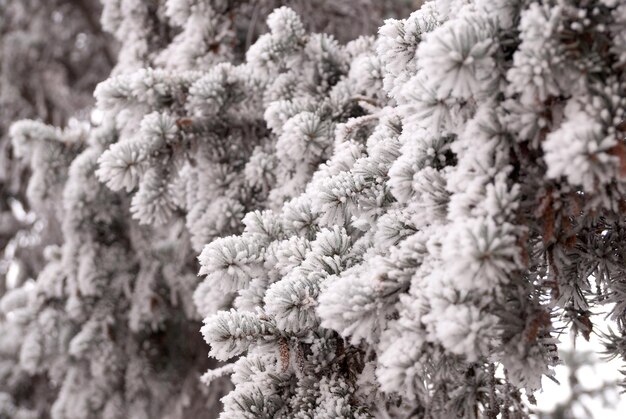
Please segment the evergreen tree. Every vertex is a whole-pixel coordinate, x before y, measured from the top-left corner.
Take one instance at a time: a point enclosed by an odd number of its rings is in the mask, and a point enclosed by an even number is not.
[[[16,159],[7,134],[11,123],[22,118],[35,118],[57,126],[67,126],[69,120],[85,118],[85,110],[93,104],[92,92],[97,83],[108,74],[113,63],[114,46],[112,40],[105,35],[97,23],[101,8],[97,0],[70,1],[66,0],[29,0],[14,2],[0,1],[2,16],[0,23],[0,133],[0,275],[4,276],[11,266],[19,266],[18,284],[43,268],[42,250],[45,245],[61,241],[57,225],[42,213],[37,223],[33,223],[33,217],[24,214],[30,211],[26,190],[29,174],[28,167]],[[5,283],[0,280],[0,295],[4,293]]]
[[[506,417],[528,414],[521,394],[531,397],[558,361],[556,317],[566,320],[575,332],[587,339],[593,330],[592,308],[607,304],[619,331],[607,338],[608,352],[624,358],[622,225],[623,151],[622,33],[624,5],[618,1],[430,1],[404,21],[388,20],[379,31],[376,59],[382,63],[384,88],[393,100],[386,107],[369,109],[367,115],[351,119],[336,132],[334,154],[313,176],[303,192],[277,210],[248,213],[243,234],[213,241],[199,256],[210,286],[237,291],[233,309],[209,316],[202,331],[216,359],[239,357],[233,371],[235,390],[226,397],[223,417]]]
[[[64,418],[212,417],[219,410],[220,386],[208,392],[197,378],[209,365],[192,296],[196,283],[196,248],[215,237],[240,232],[240,219],[246,211],[283,201],[282,195],[297,194],[316,166],[330,154],[328,141],[336,122],[363,113],[351,90],[356,79],[348,77],[349,61],[371,48],[371,40],[360,40],[345,50],[329,35],[308,35],[305,25],[290,9],[278,9],[267,22],[271,31],[252,46],[243,65],[245,42],[253,42],[259,31],[261,8],[253,2],[193,1],[142,2],[128,0],[104,2],[102,25],[120,41],[119,59],[111,78],[96,88],[95,126],[79,125],[62,130],[32,120],[12,125],[13,148],[32,170],[27,197],[37,215],[48,216],[62,226],[62,243],[46,249],[46,265],[34,281],[9,291],[1,301],[6,320],[0,323],[7,339],[0,355],[8,375],[19,364],[21,375],[49,383],[50,390],[20,404],[18,388],[7,389],[15,395],[2,395],[2,414]],[[300,160],[275,148],[284,120],[297,116],[289,132],[315,144]],[[339,28],[332,18],[320,18],[331,2],[319,2],[325,6],[308,20]],[[265,107],[276,102],[270,116],[264,117]],[[230,296],[221,297],[226,306]],[[374,7],[381,14],[386,7]]]
[[[354,37],[368,31],[369,18],[360,25],[344,23],[368,12],[374,20],[406,9],[407,2],[167,0],[104,0],[102,26],[119,40],[119,59],[109,78],[98,85],[92,123],[73,123],[55,129],[56,120],[16,122],[11,129],[13,154],[31,171],[24,192],[31,210],[59,232],[44,252],[45,266],[33,278],[0,291],[0,417],[107,418],[371,418],[528,417],[543,378],[552,378],[560,358],[558,342],[562,322],[584,340],[595,333],[601,307],[616,325],[603,336],[607,356],[626,359],[623,192],[626,169],[623,85],[626,2],[618,0],[430,0],[405,19],[386,19],[375,36]]]
[[[53,208],[46,205],[46,191],[27,189],[30,172],[28,163],[24,163],[17,158],[8,135],[10,123],[21,118],[37,118],[48,123],[60,126],[74,125],[73,120],[87,117],[86,109],[93,104],[92,92],[95,86],[109,72],[114,60],[115,46],[111,38],[105,35],[98,24],[100,6],[98,0],[41,0],[0,1],[0,266],[0,331],[0,417],[18,418],[37,417],[35,410],[49,407],[52,386],[44,375],[31,375],[19,366],[19,347],[27,328],[23,312],[16,307],[26,303],[30,287],[29,278],[35,277],[45,266],[44,247],[62,242],[62,233]],[[55,147],[56,165],[69,164],[73,155]],[[56,184],[60,167],[51,170],[47,186]],[[31,157],[37,165],[51,163],[39,152]],[[53,188],[48,193],[60,192]]]

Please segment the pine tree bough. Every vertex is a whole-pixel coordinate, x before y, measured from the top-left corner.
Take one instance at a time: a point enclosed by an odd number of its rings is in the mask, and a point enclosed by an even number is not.
[[[232,241],[259,257],[242,259],[232,269],[253,272],[245,281],[230,281],[239,288],[231,310],[208,316],[203,332],[208,344],[217,345],[216,333],[223,321],[234,327],[245,313],[273,323],[275,339],[247,339],[248,354],[235,361],[235,370],[262,359],[266,366],[227,396],[224,417],[328,417],[471,417],[528,414],[519,393],[533,394],[558,361],[556,319],[569,317],[573,328],[588,339],[593,327],[589,309],[613,302],[612,317],[621,325],[625,319],[621,304],[625,262],[619,250],[623,227],[624,155],[621,33],[626,5],[616,2],[549,2],[517,1],[430,1],[405,20],[388,20],[380,29],[374,54],[353,61],[350,74],[366,74],[366,66],[375,67],[386,93],[375,95],[376,108],[363,107],[372,117],[351,119],[334,131],[333,151],[300,193],[280,207],[248,215],[271,227],[272,234],[260,234],[247,224],[241,235],[215,241],[204,248],[201,273],[209,276],[195,294],[206,293],[218,273],[212,257]],[[278,404],[259,403],[254,392],[265,387],[269,367],[283,372],[272,384],[279,387],[290,373],[290,385],[282,385]],[[611,353],[624,357],[617,345],[624,337],[622,327],[606,340]],[[301,357],[280,370],[285,351]],[[242,353],[239,344],[230,351],[231,358]],[[285,122],[285,133],[298,120]]]
[[[387,19],[374,36],[363,36],[344,44],[329,34],[311,32],[309,17],[282,6],[267,16],[267,32],[254,39],[257,22],[268,6],[265,2],[190,0],[143,2],[106,0],[102,23],[122,41],[118,66],[94,91],[102,124],[59,129],[32,121],[17,122],[11,129],[15,150],[33,169],[27,195],[38,213],[50,208],[63,229],[64,244],[47,249],[47,265],[35,281],[5,293],[0,301],[0,330],[15,341],[0,339],[0,355],[19,351],[19,365],[27,374],[46,377],[58,391],[49,405],[52,418],[188,417],[216,413],[223,394],[220,418],[463,418],[529,417],[533,395],[559,362],[559,321],[589,340],[600,307],[609,311],[616,329],[603,336],[607,355],[626,360],[626,224],[625,65],[626,1],[617,0],[430,0],[404,19]],[[0,414],[31,415],[12,394],[0,392]],[[208,367],[207,354],[225,364],[199,378]]]
[[[291,10],[281,9],[270,22],[272,32],[256,43],[275,1],[168,0],[164,1],[103,0],[102,26],[117,37],[121,51],[111,77],[96,89],[97,108],[93,114],[94,125],[76,124],[61,130],[34,121],[18,122],[11,131],[16,154],[32,171],[27,195],[42,224],[55,227],[64,235],[59,245],[46,249],[46,267],[35,277],[6,292],[1,284],[0,416],[71,418],[214,417],[221,409],[220,398],[230,386],[227,379],[215,378],[208,393],[198,378],[213,362],[207,359],[193,294],[197,284],[197,253],[209,240],[242,231],[242,219],[248,211],[281,204],[284,196],[296,195],[318,165],[329,156],[333,127],[339,122],[365,113],[352,96],[353,81],[346,81],[350,60],[372,46],[372,42],[357,43],[348,56],[330,34],[310,35],[309,27],[327,28],[345,40],[367,31],[367,25],[388,13],[395,14],[410,10],[407,3],[377,5],[365,0],[354,10],[323,0],[296,5],[301,11],[314,7],[303,21]],[[293,124],[289,135],[300,136],[300,149],[307,154],[307,165],[298,165],[297,155],[278,155],[274,145],[285,120],[306,110],[298,124]],[[235,293],[225,291],[207,305],[228,308]],[[17,16],[38,5],[36,0],[16,4]],[[361,13],[368,17],[358,25],[340,24]],[[274,101],[273,124],[265,121],[265,110]],[[57,2],[47,2],[39,15],[57,7]],[[251,58],[245,61],[246,49],[252,43],[259,46],[249,51]],[[270,90],[270,82],[282,75],[282,81]],[[3,80],[2,95],[12,92]],[[63,122],[52,118],[45,122]]]

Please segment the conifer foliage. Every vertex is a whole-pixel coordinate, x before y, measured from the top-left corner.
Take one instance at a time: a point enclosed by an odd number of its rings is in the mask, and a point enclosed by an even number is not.
[[[240,356],[233,366],[235,390],[226,397],[224,418],[261,417],[492,417],[527,413],[521,390],[530,398],[558,361],[556,319],[564,319],[585,339],[593,332],[592,308],[607,304],[620,332],[606,338],[610,354],[623,357],[623,297],[624,265],[619,237],[623,235],[624,140],[621,36],[625,6],[620,2],[562,1],[430,1],[405,20],[388,20],[380,29],[374,58],[391,101],[368,109],[367,115],[349,120],[335,131],[334,152],[313,176],[303,192],[277,210],[248,213],[243,234],[217,240],[206,246],[200,257],[207,285],[239,289],[232,310],[209,315],[202,330],[214,356],[221,360]]]
[[[43,412],[55,418],[170,418],[219,416],[223,419],[258,418],[466,418],[527,417],[543,378],[554,376],[561,324],[588,340],[601,311],[609,312],[616,329],[603,337],[608,356],[626,359],[626,259],[624,248],[626,173],[625,122],[626,2],[618,0],[429,0],[404,19],[381,19],[388,9],[357,0],[381,17],[379,32],[352,39],[329,17],[325,27],[337,29],[337,37],[310,29],[321,17],[301,15],[288,6],[270,10],[269,2],[174,0],[148,2],[104,1],[103,25],[121,41],[119,61],[111,76],[95,89],[99,122],[57,129],[35,121],[16,122],[11,130],[15,151],[33,170],[27,194],[36,212],[55,218],[62,227],[63,244],[46,249],[47,264],[34,281],[8,291],[0,301],[0,377],[11,377],[11,370],[49,381],[55,392],[35,407],[18,387],[0,395],[0,415],[29,418]]]
[[[32,171],[27,192],[31,207],[46,225],[61,225],[63,242],[46,250],[47,265],[33,280],[14,286],[2,296],[0,363],[0,417],[107,418],[150,418],[213,417],[219,412],[222,389],[214,385],[209,393],[198,378],[211,364],[201,336],[199,317],[192,296],[197,283],[197,248],[218,236],[239,232],[244,212],[268,205],[270,192],[279,189],[278,175],[287,186],[273,198],[282,205],[282,194],[295,194],[329,152],[328,140],[336,123],[364,113],[351,94],[348,78],[349,61],[372,46],[371,41],[357,44],[347,53],[330,34],[309,35],[307,26],[321,22],[338,29],[344,37],[355,33],[355,27],[342,28],[323,14],[335,6],[320,0],[320,15],[301,20],[291,9],[279,9],[268,22],[270,31],[246,53],[242,46],[258,37],[268,5],[237,1],[104,1],[102,25],[120,41],[120,53],[111,77],[96,88],[97,107],[93,114],[94,124],[75,124],[62,130],[34,121],[16,122],[10,130],[16,157]],[[289,131],[320,143],[302,156],[276,153],[274,145],[283,120],[306,111]],[[282,101],[273,113],[274,129],[265,122],[265,103]],[[294,69],[270,90],[268,85],[288,68]],[[377,6],[368,9],[377,17],[388,9]],[[224,306],[233,296],[221,295]]]

